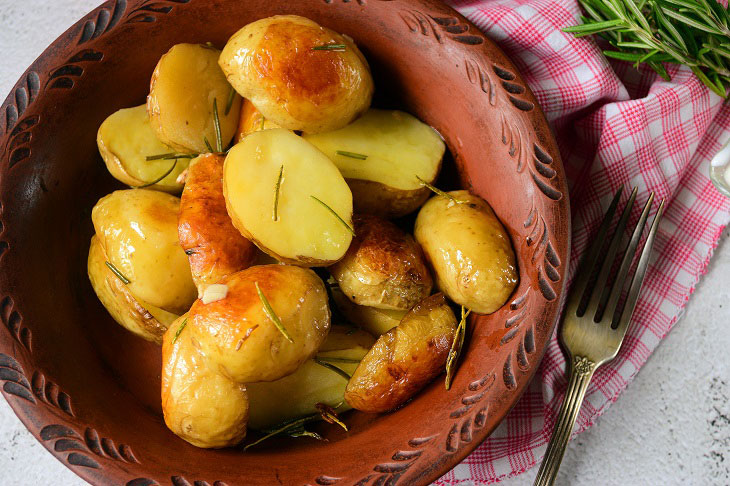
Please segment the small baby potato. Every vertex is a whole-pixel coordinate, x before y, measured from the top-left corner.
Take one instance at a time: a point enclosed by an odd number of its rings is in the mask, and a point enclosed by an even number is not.
[[[130,282],[127,287],[137,299],[179,315],[187,311],[197,295],[187,258],[178,241],[177,221],[180,204],[179,198],[159,191],[139,189],[116,191],[100,199],[92,210],[92,219],[99,241],[108,259]]]
[[[185,187],[181,197],[180,215],[178,221],[178,232],[180,244],[189,258],[193,279],[201,296],[208,285],[215,283],[223,277],[244,269],[252,264],[258,250],[250,241],[243,237],[233,225],[226,209],[222,183],[224,156],[219,154],[204,154],[193,160],[188,170]]]
[[[326,156],[300,137],[285,129],[271,129],[252,133],[230,150],[226,158],[224,169],[224,191],[228,213],[237,229],[262,250],[281,261],[300,266],[326,266],[342,258],[351,242],[352,198],[349,188],[335,166]]]
[[[217,282],[228,287],[224,298],[205,304],[201,299],[195,302],[190,311],[190,323],[193,337],[211,365],[232,380],[241,383],[277,380],[294,372],[304,362],[315,354],[325,340],[330,328],[330,315],[326,290],[320,278],[311,270],[287,265],[266,265],[252,267],[228,276]],[[269,303],[275,315],[280,319],[284,332],[279,329],[265,309],[265,303],[259,295],[258,288]],[[284,336],[285,331],[291,338],[292,343]]]
[[[464,306],[477,313],[488,314],[498,310],[507,300],[517,285],[519,279],[514,252],[508,234],[486,201],[464,190],[449,192],[456,199],[466,202],[461,204],[440,196],[431,198],[421,209],[416,219],[414,233],[434,271],[438,288],[456,303]]]
[[[131,108],[121,109],[106,118],[99,128],[97,135],[97,144],[101,155],[111,175],[120,181],[130,186],[142,186],[157,179],[174,167],[170,173],[149,188],[172,193],[179,193],[183,186],[175,181],[179,175],[188,166],[189,158],[145,160],[149,156],[171,153],[175,151],[159,141],[151,127],[145,104]]]
[[[351,301],[338,289],[332,289],[332,297],[338,310],[352,323],[358,326],[377,338],[398,325],[408,311],[401,310],[380,309],[373,307],[357,305]]]
[[[373,214],[389,219],[403,216],[417,210],[426,200],[431,192],[419,179],[431,184],[438,178],[446,145],[436,131],[413,116],[405,112],[371,109],[347,127],[331,132],[303,136],[329,157],[342,173],[352,190],[355,212]]]
[[[250,406],[249,413],[249,428],[258,430],[265,429],[288,420],[317,413],[316,404],[321,403],[334,407],[338,413],[351,409],[344,401],[344,392],[348,381],[340,375],[310,359],[297,369],[294,373],[279,380],[271,382],[252,383],[247,385]],[[349,374],[353,373],[359,362],[366,354],[374,342],[373,337],[363,331],[357,331],[348,335],[348,329],[340,326],[333,326],[323,347],[317,354],[318,359],[337,367]],[[326,352],[324,348],[333,348]]]
[[[249,99],[244,99],[240,112],[240,116],[235,141],[237,143],[243,140],[245,136],[256,131],[275,128],[282,128],[264,117],[254,106]]]
[[[124,283],[105,264],[107,258],[96,234],[91,240],[88,259],[88,275],[95,292],[101,302],[116,322],[130,331],[146,340],[161,344],[163,334],[169,326],[178,316],[153,306],[135,298]]]
[[[224,148],[229,144],[236,132],[242,98],[235,93],[230,109],[226,114],[226,105],[232,89],[217,63],[220,51],[212,47],[195,44],[177,44],[161,57],[153,73],[147,103],[147,109],[152,127],[160,141],[183,153],[204,153],[208,152],[204,139],[215,149],[216,139],[214,124],[214,99],[216,103],[219,117],[222,143]]]
[[[338,283],[341,290],[353,303],[382,309],[407,310],[430,294],[433,282],[421,249],[412,237],[390,222],[375,216],[365,215],[357,215],[353,218],[355,227],[355,236],[344,258],[329,267],[329,271]]]
[[[185,315],[176,320],[164,336],[162,350],[161,397],[165,423],[171,431],[194,446],[205,448],[219,448],[237,445],[246,437],[249,403],[245,385],[235,383],[209,368],[199,350],[195,347],[186,320],[190,318]]]
[[[390,411],[402,405],[435,377],[444,371],[446,362],[457,324],[456,318],[445,300],[443,294],[439,293],[425,299],[408,312],[399,325],[380,337],[362,361],[352,376],[346,388],[345,399],[354,408],[365,412],[376,413]]]
[[[288,15],[270,17],[248,24],[232,36],[222,51],[219,62],[228,80],[241,95],[250,100],[267,119],[284,128],[314,133],[338,129],[348,124],[369,107],[374,89],[372,77],[367,62],[352,40],[303,17]]]

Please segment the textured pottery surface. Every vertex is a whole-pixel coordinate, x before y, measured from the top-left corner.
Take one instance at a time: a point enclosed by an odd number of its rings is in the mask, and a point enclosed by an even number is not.
[[[510,60],[467,20],[436,0],[285,0],[144,1],[115,0],[96,8],[53,43],[20,79],[0,109],[0,325],[0,382],[2,393],[30,431],[64,464],[93,484],[201,486],[250,485],[364,485],[428,484],[459,462],[487,436],[511,408],[535,372],[557,319],[564,290],[570,239],[570,218],[567,187],[556,145],[536,101]],[[302,15],[353,37],[371,63],[376,83],[376,105],[408,110],[442,133],[455,159],[442,178],[445,187],[455,180],[488,200],[509,231],[519,260],[520,285],[500,312],[471,319],[469,344],[451,390],[445,391],[440,377],[405,407],[389,415],[348,414],[349,433],[333,427],[320,428],[329,441],[275,439],[244,453],[239,448],[214,451],[194,448],[167,431],[161,416],[159,400],[160,348],[136,338],[113,322],[95,297],[86,275],[86,257],[92,229],[89,211],[99,197],[119,187],[103,166],[95,144],[97,126],[114,110],[144,103],[152,70],[160,56],[174,43],[211,41],[219,47],[240,27],[259,18],[285,13]]]

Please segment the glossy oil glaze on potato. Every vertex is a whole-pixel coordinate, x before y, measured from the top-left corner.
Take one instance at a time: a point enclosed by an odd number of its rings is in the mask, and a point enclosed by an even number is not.
[[[235,138],[235,142],[237,143],[241,141],[249,134],[258,131],[275,128],[281,128],[280,126],[265,118],[256,108],[250,100],[244,99],[241,109],[241,113]]]

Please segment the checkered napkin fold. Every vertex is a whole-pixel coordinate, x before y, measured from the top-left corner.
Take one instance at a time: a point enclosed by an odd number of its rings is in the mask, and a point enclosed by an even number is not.
[[[449,4],[465,15],[504,50],[521,72],[542,107],[556,137],[569,182],[573,224],[570,278],[574,274],[579,258],[589,244],[615,191],[622,184],[639,189],[638,201],[645,202],[650,191],[667,200],[667,208],[656,239],[653,255],[631,326],[617,359],[596,371],[577,421],[576,434],[587,428],[613,403],[678,319],[708,261],[724,226],[730,218],[730,200],[717,193],[709,178],[709,161],[730,137],[730,105],[711,92],[684,67],[668,66],[672,81],[664,81],[648,68],[637,70],[627,63],[607,60],[593,38],[575,38],[560,29],[579,23],[580,10],[575,0],[449,0]],[[565,359],[554,336],[531,386],[496,431],[463,462],[435,483],[441,485],[475,485],[490,484],[525,471],[542,460],[567,383]]]

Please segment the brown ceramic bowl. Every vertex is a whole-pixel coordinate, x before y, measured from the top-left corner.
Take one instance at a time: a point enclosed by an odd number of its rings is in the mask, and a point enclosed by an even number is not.
[[[0,377],[3,394],[25,425],[53,455],[90,483],[135,486],[164,485],[423,485],[439,477],[470,453],[501,421],[534,375],[557,319],[564,292],[570,237],[569,202],[563,168],[551,133],[537,102],[510,60],[466,19],[436,0],[216,0],[203,2],[110,0],[89,14],[54,42],[25,73],[0,109],[0,320]],[[103,165],[94,142],[98,125],[114,110],[143,103],[148,90],[150,75],[159,57],[174,43],[211,41],[220,46],[240,27],[256,19],[283,13],[300,14],[354,38],[372,64],[380,105],[407,109],[440,131],[454,156],[441,183],[448,186],[450,177],[488,200],[510,232],[519,262],[521,284],[507,304],[496,313],[471,319],[472,335],[451,391],[446,392],[441,377],[403,408],[388,415],[349,414],[350,433],[331,427],[321,428],[330,441],[275,439],[245,453],[239,448],[206,451],[190,446],[167,430],[161,416],[159,398],[160,348],[137,339],[113,322],[95,296],[86,277],[86,257],[92,230],[90,210],[98,198],[118,187]]]

